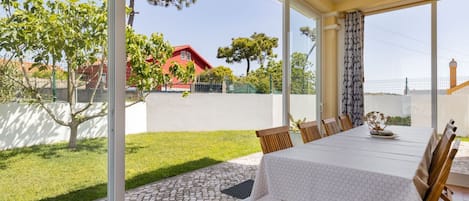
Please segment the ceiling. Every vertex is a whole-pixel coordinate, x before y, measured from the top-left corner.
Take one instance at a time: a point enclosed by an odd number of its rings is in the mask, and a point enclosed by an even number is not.
[[[385,10],[394,10],[406,7],[412,6],[419,5],[431,2],[433,0],[300,0],[306,2],[319,11],[324,13],[333,12],[340,12],[356,10],[360,10],[365,12],[365,13],[369,12],[373,12]]]

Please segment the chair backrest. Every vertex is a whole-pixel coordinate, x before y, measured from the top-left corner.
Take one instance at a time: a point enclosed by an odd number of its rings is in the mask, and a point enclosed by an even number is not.
[[[278,127],[261,130],[256,131],[256,134],[258,138],[259,136],[261,146],[264,154],[284,149],[288,148],[293,147],[292,141],[291,141],[289,133],[289,127],[287,126],[281,126],[283,127]]]
[[[323,124],[327,135],[329,136],[340,132],[340,129],[335,118],[333,117],[331,118],[323,119],[322,122]]]
[[[454,125],[455,121],[455,120],[451,118],[448,123],[449,124]]]
[[[458,127],[453,124],[449,123],[447,123],[443,132],[443,134],[446,133],[447,130],[453,130],[453,132],[456,132],[457,128]],[[455,122],[453,121],[452,121],[453,123]]]
[[[458,139],[453,145],[449,154],[447,155],[443,164],[443,168],[442,168],[440,173],[435,182],[432,186],[431,184],[428,190],[425,197],[425,201],[438,201],[440,197],[450,173],[451,167],[456,154],[457,154],[459,148],[460,142]]]
[[[453,130],[449,129],[443,135],[440,140],[437,146],[437,149],[434,150],[432,157],[431,163],[429,169],[429,176],[428,183],[430,186],[434,184],[440,173],[451,146],[451,144],[453,141],[456,135]]]
[[[353,128],[353,126],[350,116],[347,114],[342,114],[341,116],[340,114],[338,118],[339,120],[343,131],[348,130]]]
[[[304,143],[307,143],[317,139],[319,139],[322,137],[319,131],[319,129],[318,125],[316,121],[311,121],[307,122],[304,122],[299,125],[300,130],[302,138]]]

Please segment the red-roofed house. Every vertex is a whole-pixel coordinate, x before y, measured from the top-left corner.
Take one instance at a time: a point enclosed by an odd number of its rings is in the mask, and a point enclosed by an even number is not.
[[[211,65],[197,52],[189,45],[184,45],[180,46],[175,46],[172,57],[168,59],[163,67],[164,72],[168,72],[172,62],[176,62],[182,65],[186,65],[191,60],[194,64],[195,70],[195,74],[198,75],[208,69],[212,69],[212,65]],[[78,73],[82,74],[83,80],[89,80],[89,83],[87,84],[87,88],[94,88],[98,86],[97,81],[98,78],[97,73],[99,69],[99,64],[92,65],[94,66],[79,69]],[[185,91],[189,90],[192,83],[183,84],[179,84],[179,81],[174,77],[172,81],[173,85],[164,87],[164,86],[159,87],[158,90],[179,91]],[[131,66],[127,63],[126,78],[127,80],[130,76],[131,70]],[[107,76],[107,66],[105,65],[103,69],[103,81]]]
[[[184,45],[180,46],[175,46],[174,48],[173,57],[169,58],[163,68],[167,73],[172,62],[176,62],[180,64],[185,65],[190,61],[194,62],[195,70],[195,75],[198,75],[205,71],[205,70],[212,69],[212,66],[199,54],[189,45]],[[191,83],[187,84],[176,84],[180,82],[175,78],[172,79],[173,86],[168,86],[166,90],[171,90],[175,91],[182,90],[189,90]]]

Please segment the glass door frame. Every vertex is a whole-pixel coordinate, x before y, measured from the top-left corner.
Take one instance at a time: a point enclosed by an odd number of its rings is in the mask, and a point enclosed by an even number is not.
[[[291,83],[291,76],[290,49],[291,30],[290,21],[291,17],[290,13],[290,9],[294,9],[301,10],[302,14],[309,18],[314,18],[316,21],[317,32],[316,45],[316,70],[315,74],[316,108],[316,121],[320,121],[321,118],[322,108],[321,76],[322,72],[322,36],[323,28],[322,23],[323,17],[321,13],[309,5],[299,0],[283,0],[282,29],[282,37],[283,41],[282,58],[283,63],[282,92],[282,119],[283,125],[288,126],[289,124],[290,105]]]

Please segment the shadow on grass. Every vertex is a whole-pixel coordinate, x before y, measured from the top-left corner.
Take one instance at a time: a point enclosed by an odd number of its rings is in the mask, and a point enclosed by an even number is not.
[[[215,164],[223,162],[221,161],[212,159],[212,158],[205,157],[200,159],[186,162],[181,164],[175,165],[170,167],[157,169],[150,172],[144,173],[136,176],[127,180],[126,181],[126,189],[131,189],[153,182],[169,177],[178,175],[187,172],[209,166]],[[93,200],[106,197],[107,184],[99,184],[97,185],[75,191],[65,194],[50,198],[42,199],[42,201],[78,201]]]
[[[126,142],[125,149],[125,154],[128,155],[138,153],[139,150],[145,148],[149,147],[147,146],[142,146],[134,143],[130,143]]]
[[[62,157],[67,151],[74,152],[91,152],[101,154],[107,153],[107,142],[105,138],[96,138],[94,139],[89,139],[79,140],[77,143],[77,148],[74,150],[70,150],[67,143],[60,143],[48,145],[36,145],[29,147],[17,148],[8,150],[0,151],[0,169],[4,169],[8,168],[8,159],[16,157],[25,158],[31,155],[35,155],[40,157],[43,159],[50,159]]]
[[[74,151],[68,148],[68,143],[60,143],[48,145],[37,145],[29,147],[17,148],[8,150],[0,151],[0,170],[7,169],[8,167],[8,159],[16,157],[26,157],[30,155],[35,155],[40,157],[43,159],[49,159],[58,158],[64,156],[68,152],[88,152],[98,154],[107,154],[107,138],[95,138],[93,139],[85,139],[77,141],[77,147]],[[137,153],[141,149],[146,147],[137,144],[131,143],[126,143],[126,154],[132,154]]]

